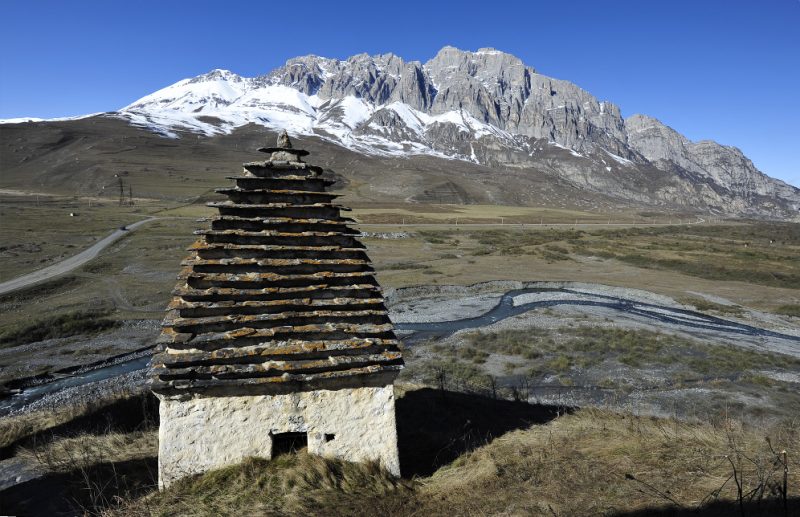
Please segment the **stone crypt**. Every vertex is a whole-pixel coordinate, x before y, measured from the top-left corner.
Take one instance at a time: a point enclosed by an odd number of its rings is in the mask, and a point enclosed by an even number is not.
[[[332,202],[337,196],[324,190],[333,182],[322,176],[322,169],[302,162],[307,151],[294,149],[284,131],[275,148],[258,149],[268,154],[268,160],[246,163],[242,174],[232,178],[236,186],[216,190],[229,200],[207,204],[220,212],[209,219],[211,227],[200,231],[181,272],[150,369],[151,388],[160,400],[159,484],[163,487],[182,477],[233,464],[251,456],[267,458],[307,446],[308,453],[356,462],[376,461],[393,474],[400,475],[392,384],[404,362],[367,254],[340,211],[347,210]]]

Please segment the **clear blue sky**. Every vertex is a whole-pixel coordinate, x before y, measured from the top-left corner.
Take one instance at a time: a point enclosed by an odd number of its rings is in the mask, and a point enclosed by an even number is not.
[[[516,55],[543,74],[572,81],[598,97],[619,104],[624,116],[641,112],[656,117],[692,139],[712,139],[741,148],[762,171],[800,186],[800,0],[524,1],[513,3],[488,0],[447,2],[405,0],[365,2],[227,1],[3,0],[0,29],[0,118],[31,116],[46,118],[115,110],[148,93],[186,77],[221,67],[249,77],[265,73],[292,57],[311,53],[340,59],[359,52],[376,53],[393,52],[406,59],[427,60],[446,44],[469,50],[491,46]]]

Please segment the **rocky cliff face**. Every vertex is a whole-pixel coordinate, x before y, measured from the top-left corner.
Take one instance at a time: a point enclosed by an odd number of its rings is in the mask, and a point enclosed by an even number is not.
[[[519,136],[548,140],[576,150],[584,150],[597,143],[623,155],[628,155],[624,123],[618,107],[608,102],[601,102],[584,90],[571,83],[543,76],[514,56],[489,48],[468,52],[446,46],[428,63],[407,62],[392,54],[373,56],[361,54],[342,61],[310,56],[289,60],[286,65],[259,79],[259,84],[278,84],[297,89],[307,95],[326,100],[354,97],[363,101],[383,114],[365,122],[390,122],[390,129],[409,124],[408,118],[399,114],[395,103],[400,103],[416,112],[442,117],[433,121],[440,126],[470,124],[463,115],[475,120],[474,130],[486,130],[485,125]],[[424,123],[424,118],[415,113],[410,117]],[[429,136],[435,141],[440,129]]]
[[[732,194],[739,210],[746,210],[748,206],[757,204],[764,208],[772,209],[778,200],[787,200],[797,211],[798,189],[764,174],[736,147],[725,146],[709,140],[694,142],[690,141],[673,129],[648,116],[638,114],[625,119],[625,125],[629,146],[657,167],[666,170],[671,170],[677,167],[686,173]]]
[[[761,173],[739,150],[709,141],[693,142],[653,118],[636,114],[624,120],[618,106],[598,99],[572,83],[543,76],[515,56],[489,48],[471,52],[445,46],[428,63],[408,62],[393,54],[370,56],[364,53],[343,60],[306,56],[291,59],[283,66],[257,78],[245,78],[221,69],[182,81],[147,96],[111,115],[171,137],[179,137],[182,131],[221,135],[249,123],[288,129],[291,133],[316,136],[362,153],[381,156],[431,155],[486,165],[498,170],[529,170],[558,177],[582,188],[638,203],[696,209],[735,214],[766,214],[783,217],[799,217],[800,190]]]

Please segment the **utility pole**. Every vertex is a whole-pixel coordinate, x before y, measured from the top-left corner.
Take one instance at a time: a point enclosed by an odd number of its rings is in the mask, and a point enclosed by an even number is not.
[[[118,175],[116,175],[117,179],[118,179],[119,193],[119,204],[121,207],[124,203],[124,186],[122,178]]]
[[[129,206],[134,206],[134,204],[132,198],[132,187],[129,183],[128,193],[129,201]]]

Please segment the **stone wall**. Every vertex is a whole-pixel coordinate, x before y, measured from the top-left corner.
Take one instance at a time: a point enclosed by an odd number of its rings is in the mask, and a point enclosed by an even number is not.
[[[309,391],[272,395],[214,397],[171,397],[160,395],[159,466],[159,485],[164,488],[181,477],[237,463],[250,456],[271,458],[274,434],[290,432],[307,432],[309,453],[356,462],[377,461],[387,470],[396,475],[400,474],[395,417],[393,385],[382,386]]]

